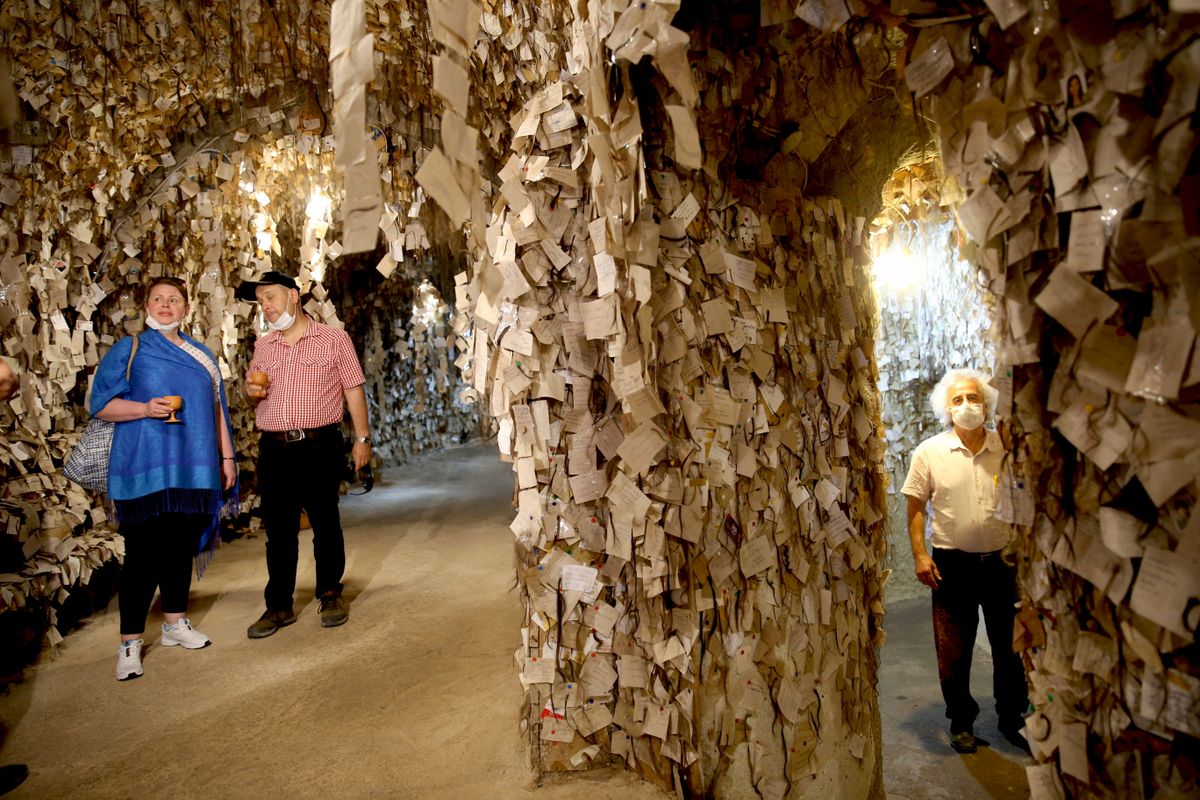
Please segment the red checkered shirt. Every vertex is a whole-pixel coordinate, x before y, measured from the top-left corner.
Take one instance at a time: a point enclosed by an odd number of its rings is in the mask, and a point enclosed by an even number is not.
[[[270,378],[269,395],[256,406],[256,425],[262,431],[279,431],[300,428],[316,428],[343,420],[344,390],[362,385],[365,380],[358,358],[348,335],[342,330],[321,324],[309,318],[307,328],[295,345],[286,344],[282,332],[274,331],[258,339],[247,376],[255,370],[265,372]]]

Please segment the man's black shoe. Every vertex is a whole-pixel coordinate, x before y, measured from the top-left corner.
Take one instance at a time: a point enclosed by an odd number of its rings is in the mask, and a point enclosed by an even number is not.
[[[343,625],[348,619],[348,610],[345,602],[341,595],[330,592],[319,596],[320,606],[319,613],[322,627],[333,627]]]
[[[21,785],[29,775],[28,767],[24,764],[13,764],[9,765],[0,766],[0,795],[6,794]]]
[[[254,623],[247,630],[248,638],[254,639],[267,637],[273,634],[280,628],[294,623],[296,618],[292,610],[284,611],[272,611],[268,610]]]
[[[974,754],[977,750],[977,746],[976,739],[969,730],[950,734],[950,745],[956,752],[964,754]]]

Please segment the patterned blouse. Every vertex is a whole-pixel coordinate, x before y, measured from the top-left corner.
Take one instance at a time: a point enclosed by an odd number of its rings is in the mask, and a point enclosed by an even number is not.
[[[214,402],[219,402],[219,396],[220,374],[217,366],[214,360],[194,345],[184,339],[180,347],[207,370],[210,376],[212,383]]]

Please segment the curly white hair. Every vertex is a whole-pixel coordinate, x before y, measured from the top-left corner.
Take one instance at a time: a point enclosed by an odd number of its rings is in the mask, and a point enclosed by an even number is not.
[[[983,399],[985,420],[990,420],[994,414],[1000,393],[989,384],[990,377],[976,369],[961,368],[947,371],[934,387],[930,395],[930,406],[935,416],[946,426],[952,425],[949,403],[949,393],[954,384],[960,380],[970,380],[978,385]]]

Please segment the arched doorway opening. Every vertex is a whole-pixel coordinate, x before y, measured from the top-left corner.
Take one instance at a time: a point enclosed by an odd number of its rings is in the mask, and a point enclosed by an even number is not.
[[[953,212],[954,197],[944,184],[938,153],[925,150],[907,154],[883,188],[881,210],[872,222],[869,242],[879,317],[876,345],[882,418],[886,437],[884,464],[888,477],[888,545],[884,565],[888,573],[884,594],[888,635],[881,657],[879,696],[886,746],[883,753],[884,780],[889,792],[927,794],[932,786],[950,796],[1024,797],[1024,753],[1000,739],[991,702],[992,659],[983,624],[979,626],[972,662],[972,691],[982,710],[975,731],[991,745],[969,759],[958,759],[949,746],[930,618],[930,590],[917,580],[906,520],[907,499],[901,492],[916,446],[945,428],[930,406],[930,392],[948,369],[969,367],[991,375],[996,359],[990,328],[993,314],[977,268],[966,256]]]

